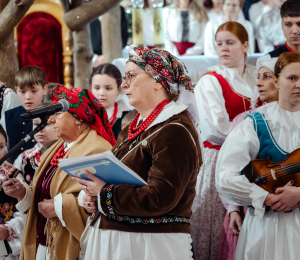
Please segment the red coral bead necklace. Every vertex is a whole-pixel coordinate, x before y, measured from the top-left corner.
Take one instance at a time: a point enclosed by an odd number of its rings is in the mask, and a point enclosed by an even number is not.
[[[65,152],[63,152],[64,148],[64,144],[62,144],[62,145],[54,155],[50,163],[52,167],[53,166],[58,166],[59,162],[58,160],[64,158],[64,157],[70,149],[71,148],[67,149]]]
[[[155,107],[155,108],[143,122],[138,126],[136,126],[137,124],[138,119],[140,115],[140,113],[138,113],[130,124],[129,127],[128,136],[128,140],[132,140],[134,139],[147,129],[150,124],[154,121],[161,112],[166,105],[170,103],[171,102],[167,99],[165,99]]]

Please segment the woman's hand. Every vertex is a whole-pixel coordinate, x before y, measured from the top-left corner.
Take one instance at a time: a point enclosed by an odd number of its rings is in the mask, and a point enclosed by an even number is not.
[[[298,203],[300,200],[300,188],[292,186],[285,186],[281,188],[279,188],[275,191],[277,192],[275,193],[279,195],[274,195],[267,200],[267,198],[265,202],[266,205],[271,206],[272,209],[275,210],[282,212],[289,211],[294,209],[298,207]],[[270,194],[266,197],[268,198]]]
[[[8,236],[9,238],[9,233],[7,228],[3,225],[0,225],[0,240],[7,240]]]
[[[22,184],[18,179],[14,178],[15,179],[11,179],[19,188],[19,189],[12,184],[11,181],[6,179],[7,180],[3,182],[3,189],[6,195],[7,195],[14,198],[18,199],[18,201],[21,201],[24,197],[26,193],[26,189],[25,188]]]
[[[97,196],[93,197],[85,194],[83,198],[83,203],[84,207],[88,213],[96,213],[98,209],[97,200]]]
[[[233,233],[237,236],[239,235],[242,225],[242,221],[241,217],[239,213],[234,211],[230,213],[230,222],[229,227]]]
[[[49,199],[51,200],[45,200],[39,203],[38,204],[38,209],[41,214],[46,218],[49,219],[53,219],[51,218],[57,217],[57,215],[55,209],[54,203],[54,199]]]
[[[85,175],[92,181],[85,180],[78,177],[73,177],[71,178],[77,181],[78,181],[80,188],[84,190],[86,195],[93,197],[97,196],[98,194],[106,183],[102,180],[96,177],[95,175],[88,171],[85,171]]]

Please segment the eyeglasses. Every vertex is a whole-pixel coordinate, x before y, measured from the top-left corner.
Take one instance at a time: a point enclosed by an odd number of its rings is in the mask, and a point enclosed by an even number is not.
[[[125,73],[125,77],[123,77],[123,80],[125,80],[126,84],[129,85],[131,84],[138,75],[138,74],[145,73],[147,72],[139,72],[141,73],[136,73],[136,75],[133,75],[129,73]]]

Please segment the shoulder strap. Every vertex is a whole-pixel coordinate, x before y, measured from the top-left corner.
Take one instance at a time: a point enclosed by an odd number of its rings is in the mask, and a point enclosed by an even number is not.
[[[125,155],[123,157],[120,161],[122,161],[134,150],[143,142],[158,132],[163,128],[168,125],[172,124],[182,126],[190,135],[191,139],[192,139],[195,146],[196,146],[196,143],[192,135],[188,129],[183,125],[179,123],[175,122],[165,125],[158,129],[154,132],[145,138],[146,139],[140,140],[140,141],[136,146]]]
[[[214,71],[210,71],[206,73],[202,76],[206,75],[210,75],[216,77],[219,82],[219,83],[221,86],[221,87],[225,85],[228,85],[229,88],[230,86],[228,82],[223,76],[219,74]]]
[[[246,116],[246,118],[248,117],[252,119],[253,120],[254,128],[257,134],[258,138],[260,142],[260,147],[258,155],[258,158],[262,159],[266,159],[269,158],[274,162],[282,161],[282,160],[286,159],[286,154],[287,156],[288,152],[284,151],[277,143],[272,133],[268,123],[265,119],[264,115],[258,112],[256,112]]]

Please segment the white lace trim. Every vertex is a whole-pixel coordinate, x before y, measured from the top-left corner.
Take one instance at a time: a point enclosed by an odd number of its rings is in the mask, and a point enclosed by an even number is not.
[[[263,106],[257,109],[257,112],[261,112],[260,113],[265,115],[265,119],[272,122],[274,124],[279,123],[281,127],[285,127],[288,131],[292,131],[291,130],[294,125],[299,129],[300,129],[300,110],[295,112],[291,112],[284,109],[280,107],[276,101],[271,103],[270,103]]]
[[[163,122],[164,122],[173,116],[182,112],[188,108],[187,106],[183,104],[179,101],[173,102],[175,101],[173,101],[166,105],[162,111],[157,117],[150,125],[146,130],[150,129],[152,127]]]
[[[54,197],[54,203],[55,211],[57,215],[57,216],[61,222],[62,226],[65,227],[66,227],[66,225],[63,219],[63,211],[62,213],[63,207],[63,201],[62,194],[60,193]]]
[[[101,206],[100,192],[99,192],[97,197],[98,197],[97,201],[98,205],[98,209],[103,215],[107,216],[107,214],[105,214]]]
[[[78,204],[82,207],[84,207],[83,202],[83,198],[85,194],[85,191],[83,190],[81,190],[78,196]]]
[[[255,208],[254,213],[260,220],[263,218],[265,211],[264,201],[268,194],[268,192],[258,186],[254,184],[253,185],[252,189],[251,187],[251,192],[249,195],[249,196],[252,200],[252,206]]]
[[[188,238],[189,250],[189,260],[194,260],[192,248],[192,242],[193,242],[192,238],[190,234],[188,234]]]

